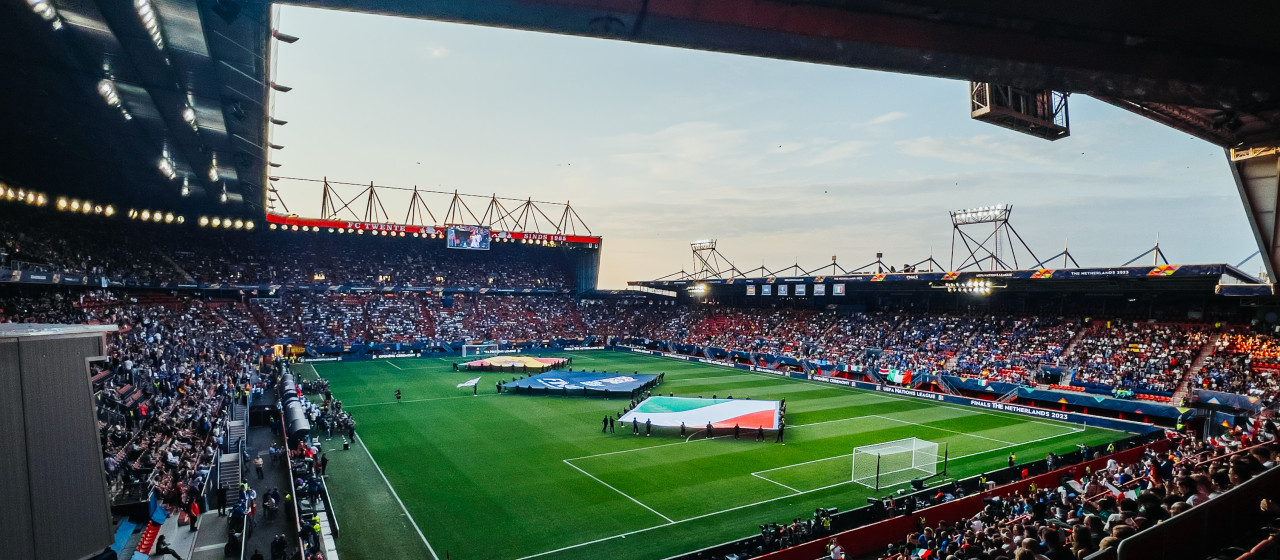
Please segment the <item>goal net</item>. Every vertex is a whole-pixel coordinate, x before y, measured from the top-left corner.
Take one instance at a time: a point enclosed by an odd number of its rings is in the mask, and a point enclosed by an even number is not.
[[[936,475],[939,459],[937,443],[917,438],[909,438],[854,448],[852,456],[852,482],[876,489],[903,483],[916,478]]]
[[[462,357],[477,355],[496,353],[499,349],[498,345],[493,343],[488,344],[464,344],[462,351]]]

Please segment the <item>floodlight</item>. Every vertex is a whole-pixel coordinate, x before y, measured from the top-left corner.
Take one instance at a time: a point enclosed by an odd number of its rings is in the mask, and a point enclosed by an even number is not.
[[[93,212],[96,214],[101,214],[103,211],[103,207],[100,205],[95,205],[93,208]]]
[[[165,177],[169,179],[173,179],[176,178],[176,172],[173,166],[173,164],[167,156],[166,156],[159,159],[158,164],[158,168]]]
[[[36,204],[40,206],[44,206],[46,204],[47,200],[46,196],[43,194],[38,194],[37,196],[37,200]]]
[[[291,228],[292,231],[298,231],[298,229],[299,229],[297,225],[293,225]]]
[[[176,222],[179,224],[183,224],[185,221],[185,217],[179,214],[176,218]]]
[[[149,221],[151,217],[151,212],[148,210],[143,210],[140,215],[142,221]]]
[[[209,225],[210,221],[208,217],[206,216],[201,216],[198,222],[199,226],[204,227],[208,225]]]
[[[157,212],[154,212],[152,217],[154,222],[158,223],[162,221],[163,217],[161,213],[159,211],[155,211]]]
[[[97,90],[107,104],[116,107],[120,107],[121,103],[116,89],[113,82],[108,79],[102,79],[98,85]]]
[[[170,213],[166,213],[164,216],[164,221],[167,223],[171,223],[173,222],[175,218],[174,214]]]
[[[150,1],[151,0],[135,0],[134,5],[137,13],[143,25],[156,48],[160,50],[164,50],[164,43],[156,13]]]
[[[194,109],[189,105],[185,105],[182,110],[182,117],[185,122],[190,125],[196,126],[196,113]]]
[[[234,227],[237,229],[242,229],[244,224],[243,220],[237,218],[234,222]]]

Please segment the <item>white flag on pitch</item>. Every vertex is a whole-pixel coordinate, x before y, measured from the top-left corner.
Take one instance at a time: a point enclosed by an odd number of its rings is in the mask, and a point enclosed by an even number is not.
[[[464,382],[457,385],[458,388],[475,386],[479,382],[480,376],[475,378]]]

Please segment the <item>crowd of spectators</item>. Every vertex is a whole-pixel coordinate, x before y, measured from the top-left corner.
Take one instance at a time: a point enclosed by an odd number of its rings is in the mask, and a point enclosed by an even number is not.
[[[899,544],[892,545],[880,558],[887,560],[943,559],[968,560],[1080,560],[1102,549],[1113,548],[1127,537],[1206,502],[1274,466],[1280,447],[1276,447],[1274,425],[1243,442],[1230,436],[1208,443],[1189,438],[1179,440],[1168,453],[1148,452],[1131,465],[1109,460],[1106,467],[1054,487],[1036,488],[1003,498],[991,498],[978,514],[955,523],[923,524]],[[1264,442],[1243,451],[1240,446],[1260,441]]]
[[[132,296],[108,290],[87,290],[74,295],[56,292],[0,300],[0,322],[48,322],[115,325],[118,329],[107,334],[107,358],[92,364],[104,468],[116,499],[143,496],[153,487],[168,505],[181,508],[202,493],[224,438],[224,411],[230,400],[244,395],[250,375],[258,362],[250,344],[251,334],[242,327],[251,321],[230,304],[217,311],[204,300],[163,296]]]
[[[1225,333],[1216,340],[1200,369],[1192,375],[1191,387],[1247,395],[1258,398],[1267,403],[1274,403],[1280,399],[1280,342],[1273,336],[1255,333]]]
[[[196,225],[144,222],[97,215],[78,216],[46,209],[0,205],[0,268],[85,276],[96,286],[102,279],[145,284],[157,282],[196,282],[254,284],[315,284],[373,286],[474,287],[478,288],[567,290],[573,286],[570,259],[565,250],[495,242],[488,251],[447,250],[442,239],[270,231],[262,223],[252,231],[204,229],[201,235],[174,234]]]
[[[1172,393],[1190,370],[1192,364],[1210,338],[1211,330],[1206,327],[1147,323],[1118,323],[1103,325],[1088,333],[1077,343],[1065,363],[1076,368],[1075,380],[1088,383],[1095,383],[1118,388]]]

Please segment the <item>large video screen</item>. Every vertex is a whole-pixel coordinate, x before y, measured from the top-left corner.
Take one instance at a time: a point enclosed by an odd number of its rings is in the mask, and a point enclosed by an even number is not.
[[[446,238],[447,248],[453,249],[490,250],[491,232],[489,228],[478,226],[456,225],[448,228]]]

